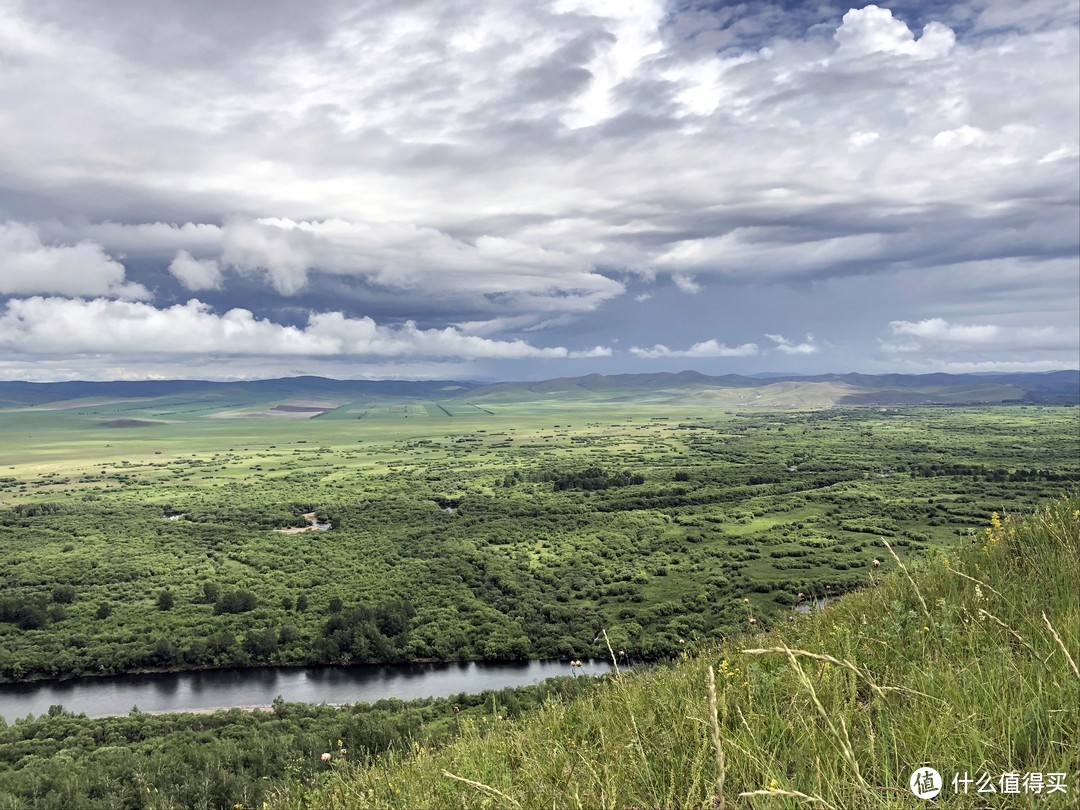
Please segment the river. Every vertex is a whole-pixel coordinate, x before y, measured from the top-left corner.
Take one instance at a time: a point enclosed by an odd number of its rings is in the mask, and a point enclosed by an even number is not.
[[[52,705],[61,704],[66,710],[94,717],[125,715],[135,706],[146,712],[176,712],[269,706],[278,695],[288,702],[347,704],[393,698],[404,700],[428,697],[439,697],[535,684],[550,677],[573,674],[568,662],[535,660],[523,662],[459,662],[449,663],[302,667],[265,667],[244,669],[109,676],[0,685],[0,715],[9,723],[28,714],[43,715]],[[608,672],[612,666],[602,660],[584,661],[582,672],[589,676]]]

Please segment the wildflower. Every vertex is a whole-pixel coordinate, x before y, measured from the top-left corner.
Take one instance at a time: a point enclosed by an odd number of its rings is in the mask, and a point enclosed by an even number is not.
[[[924,626],[922,629],[923,632],[929,632],[930,630],[931,629],[927,626]]]
[[[880,560],[876,559],[873,559],[871,563],[872,568],[876,569],[880,568],[881,564]]]
[[[757,622],[756,618],[752,617],[749,620],[750,627],[751,626],[756,626],[758,622]]]
[[[321,756],[321,762],[330,762],[332,759],[332,754],[328,752],[324,752]]]
[[[750,601],[748,598],[744,598],[743,600],[743,604],[745,605],[749,605]]]

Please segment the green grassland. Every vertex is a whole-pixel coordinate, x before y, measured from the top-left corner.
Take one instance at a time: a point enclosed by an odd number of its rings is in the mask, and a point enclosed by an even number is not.
[[[600,628],[633,660],[660,660],[745,622],[740,600],[748,597],[763,627],[787,620],[800,592],[818,598],[865,585],[871,559],[882,556],[879,536],[909,554],[952,542],[979,527],[987,514],[1056,495],[1080,474],[1077,409],[1027,406],[728,411],[699,403],[588,401],[455,398],[333,397],[330,393],[248,396],[184,392],[148,399],[67,401],[0,411],[4,451],[0,464],[0,680],[153,670],[283,663],[595,655]],[[330,520],[331,531],[288,533],[274,530],[306,526],[309,511]]]
[[[599,688],[568,699],[553,695],[521,719],[496,710],[490,718],[468,718],[450,746],[402,745],[369,757],[333,757],[318,774],[292,776],[267,804],[285,810],[367,808],[745,808],[1076,807],[1080,779],[1080,501],[1074,493],[1026,517],[993,515],[991,524],[972,538],[957,538],[916,561],[901,551],[908,565],[876,579],[872,587],[767,633],[754,625],[723,643],[708,642],[672,665],[605,678]],[[925,804],[908,791],[909,775],[925,766],[935,767],[943,777],[942,794]],[[1043,777],[1038,793],[1026,777],[1030,772]]]
[[[1080,761],[1080,615],[1080,497],[1073,493],[1027,515],[996,516],[972,537],[958,537],[920,558],[901,552],[907,569],[875,575],[868,588],[765,632],[748,622],[725,641],[706,637],[670,663],[599,678],[559,678],[535,687],[404,703],[393,699],[341,708],[274,702],[273,711],[150,715],[134,711],[123,717],[93,719],[52,708],[47,715],[0,726],[0,808],[242,808],[268,808],[783,807],[886,808],[915,806],[906,791],[908,773],[924,765],[936,766],[945,778],[944,807],[1075,807]],[[952,793],[951,773],[998,779],[1005,773],[1048,775],[1043,792],[997,795]],[[1064,792],[1049,793],[1050,774],[1064,774]],[[757,618],[752,606],[742,605],[744,618]]]

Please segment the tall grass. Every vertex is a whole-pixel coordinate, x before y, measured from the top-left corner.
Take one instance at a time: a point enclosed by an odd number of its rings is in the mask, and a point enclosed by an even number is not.
[[[270,804],[283,808],[784,808],[788,807],[889,808],[927,806],[908,791],[908,777],[920,765],[934,766],[947,782],[937,804],[944,807],[1066,807],[1080,805],[1080,567],[1080,497],[1073,493],[1024,517],[994,515],[985,531],[920,560],[909,559],[866,589],[774,631],[721,641],[670,666],[611,677],[599,690],[575,701],[549,703],[517,723],[494,718],[463,724],[460,738],[440,751],[416,747],[365,763],[334,762],[312,782],[287,784]],[[953,793],[952,774],[966,772],[973,778],[986,771],[995,781],[1005,772],[1067,773],[1067,793],[999,795]]]

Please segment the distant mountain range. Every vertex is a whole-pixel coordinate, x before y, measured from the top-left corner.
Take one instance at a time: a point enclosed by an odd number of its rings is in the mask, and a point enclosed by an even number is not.
[[[0,407],[27,407],[90,399],[149,399],[182,395],[205,395],[267,402],[300,398],[335,400],[462,400],[472,403],[504,403],[528,401],[560,401],[679,402],[732,407],[825,407],[835,405],[887,406],[933,404],[1080,404],[1080,370],[1067,370],[1043,373],[949,374],[844,374],[761,376],[724,375],[710,376],[694,371],[607,375],[595,374],[546,380],[485,384],[463,381],[338,380],[311,376],[261,380],[225,382],[186,380],[32,382],[0,381]]]

